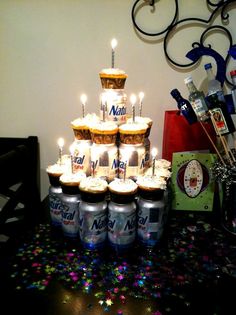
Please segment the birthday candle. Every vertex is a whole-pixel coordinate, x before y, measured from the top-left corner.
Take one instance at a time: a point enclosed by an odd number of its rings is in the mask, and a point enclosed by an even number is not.
[[[112,68],[114,68],[114,64],[115,54],[115,48],[117,45],[117,40],[116,39],[112,39],[111,43],[112,51]]]
[[[82,105],[82,116],[84,119],[85,115],[85,107],[87,99],[87,98],[86,94],[82,94],[80,98]]]
[[[132,94],[130,98],[130,100],[132,108],[132,119],[134,123],[135,121],[135,110],[136,96],[135,94]]]
[[[155,162],[157,154],[157,148],[154,147],[152,150],[151,155],[152,153],[152,176],[156,175],[155,174]]]
[[[57,142],[57,143],[59,147],[59,162],[61,165],[62,161],[62,152],[64,144],[64,139],[63,138],[59,138]]]
[[[139,94],[139,116],[143,115],[142,114],[142,108],[143,102],[144,94],[145,93],[141,92]]]

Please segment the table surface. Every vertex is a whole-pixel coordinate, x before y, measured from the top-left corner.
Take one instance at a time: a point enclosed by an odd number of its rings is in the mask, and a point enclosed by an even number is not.
[[[72,242],[66,240],[60,230],[56,231],[47,223],[41,223],[1,250],[0,267],[0,287],[1,315],[21,313],[25,315],[73,315],[77,314],[90,315],[110,314],[123,315],[207,314],[211,315],[226,314],[235,314],[236,264],[236,241],[232,238],[228,237],[217,222],[213,214],[180,212],[172,210],[162,238],[157,246],[151,251],[142,248],[137,244],[127,253],[122,255],[112,252],[107,246],[105,251],[99,252],[84,250],[78,241]]]

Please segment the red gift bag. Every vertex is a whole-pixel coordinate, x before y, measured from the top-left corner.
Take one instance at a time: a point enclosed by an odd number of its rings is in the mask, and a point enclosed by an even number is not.
[[[172,155],[174,152],[195,151],[200,152],[198,151],[207,150],[211,153],[215,153],[215,150],[210,140],[200,122],[197,122],[191,125],[188,122],[184,116],[180,114],[180,111],[176,110],[169,110],[165,111],[164,122],[163,136],[162,151],[162,158],[167,160],[172,161]],[[216,143],[216,134],[213,125],[209,122],[202,123],[213,142]]]

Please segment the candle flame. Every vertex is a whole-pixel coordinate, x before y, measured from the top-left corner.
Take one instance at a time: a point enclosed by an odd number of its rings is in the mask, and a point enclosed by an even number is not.
[[[158,151],[158,149],[154,147],[155,148],[153,148],[151,153],[153,158],[156,158]]]
[[[135,94],[132,94],[130,97],[130,101],[132,105],[135,105],[136,101],[136,99],[137,99]]]
[[[85,104],[87,100],[87,98],[86,94],[82,94],[80,98],[82,104]]]
[[[114,38],[113,40],[112,38],[111,45],[112,49],[114,50],[116,48],[117,44],[117,40]]]
[[[61,149],[64,145],[64,139],[63,138],[59,138],[57,142],[58,145]]]
[[[140,92],[139,95],[140,102],[142,102],[142,101],[144,97],[144,92]]]

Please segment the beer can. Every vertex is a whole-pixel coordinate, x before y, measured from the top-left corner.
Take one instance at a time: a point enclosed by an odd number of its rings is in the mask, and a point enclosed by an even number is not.
[[[63,207],[61,199],[62,195],[62,190],[61,186],[52,186],[52,184],[49,188],[49,207],[50,213],[51,223],[53,227],[57,227],[61,228],[62,222],[62,213]]]
[[[107,239],[107,202],[104,200],[96,202],[96,198],[95,197],[94,202],[82,200],[79,207],[79,229],[80,239],[83,246],[88,249],[98,249],[103,248],[105,244]]]
[[[119,147],[119,178],[123,178],[124,176],[124,172],[126,172],[126,178],[129,178],[134,180],[135,181],[139,175],[143,175],[144,174],[145,166],[145,149],[143,144],[134,144],[136,145],[129,144],[125,144],[121,143]]]
[[[126,108],[127,98],[126,94],[123,89],[104,89],[104,91],[101,98],[105,100],[105,104],[101,104],[106,106],[105,107],[105,116],[106,120],[115,122],[118,125],[122,124],[126,122]],[[101,109],[101,121],[103,118],[103,109]]]
[[[65,236],[71,239],[77,239],[79,235],[79,205],[81,198],[80,199],[80,194],[67,194],[63,193],[62,196],[63,211],[62,212],[62,229],[64,236]]]
[[[136,238],[136,205],[134,201],[127,203],[118,203],[111,200],[108,204],[108,239],[111,246],[116,251],[121,251],[129,249],[134,243]]]
[[[163,197],[163,191],[161,195],[154,200],[148,199],[144,199],[143,197],[139,196],[137,203],[138,213],[138,219],[137,236],[140,243],[146,247],[154,247],[159,241],[162,235],[164,227],[164,219],[165,205]]]
[[[91,161],[90,156],[91,153],[90,150],[92,143],[92,141],[90,140],[75,140],[72,145],[73,147],[73,161],[72,165],[73,169],[73,172],[83,171],[88,176],[90,175],[91,171],[90,165]]]
[[[109,182],[115,178],[118,174],[118,149],[116,145],[114,144],[99,144],[93,143],[91,147],[91,158],[92,168],[91,172],[93,173],[94,172],[93,176],[99,177],[108,181]]]

